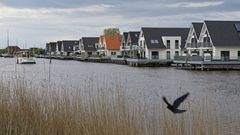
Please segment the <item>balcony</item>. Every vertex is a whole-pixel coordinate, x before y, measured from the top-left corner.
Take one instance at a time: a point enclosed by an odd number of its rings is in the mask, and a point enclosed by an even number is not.
[[[203,42],[205,43],[198,43],[198,47],[207,48],[212,47],[212,43],[208,42]]]
[[[198,44],[196,43],[187,43],[187,48],[198,48]]]
[[[120,50],[126,51],[131,49],[131,47],[129,46],[120,46]]]

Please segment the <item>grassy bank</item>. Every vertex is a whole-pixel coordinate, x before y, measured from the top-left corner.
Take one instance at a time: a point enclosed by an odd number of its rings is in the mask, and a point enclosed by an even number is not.
[[[106,90],[99,89],[97,93],[91,92],[91,88],[84,93],[78,90],[75,91],[66,89],[56,90],[56,88],[42,88],[26,87],[22,80],[14,83],[0,83],[0,134],[3,135],[80,135],[206,135],[218,135],[222,133],[219,132],[221,123],[217,118],[216,114],[208,108],[204,102],[198,104],[199,106],[186,103],[184,107],[189,109],[188,112],[182,115],[174,115],[165,109],[165,105],[161,103],[161,99],[158,100],[159,105],[154,106],[154,111],[149,111],[147,105],[138,104],[130,105],[123,91],[117,87]]]

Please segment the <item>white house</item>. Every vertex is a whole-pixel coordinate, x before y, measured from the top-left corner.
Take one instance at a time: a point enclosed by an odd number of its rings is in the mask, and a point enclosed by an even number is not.
[[[199,42],[199,38],[203,25],[203,23],[201,23],[193,22],[190,27],[189,33],[187,39],[185,47],[187,51],[185,52],[187,53],[192,56],[193,55],[199,55],[199,50],[197,49],[198,47]],[[184,52],[182,52],[182,56],[183,54]]]
[[[141,49],[139,52],[140,53],[140,57],[145,58],[152,60],[156,59],[157,60],[170,60],[170,61],[174,59],[174,56],[176,56],[180,55],[181,49],[182,48],[184,48],[187,37],[188,31],[189,33],[189,28],[147,28],[145,27],[141,29],[139,40],[139,45]]]
[[[198,42],[197,47],[194,48],[198,54],[198,55],[204,57],[210,55],[211,59],[212,60],[227,61],[232,60],[232,61],[236,60],[240,60],[240,21],[204,21],[199,38]],[[188,53],[189,51],[190,53],[193,48],[189,46],[188,48],[187,46]],[[189,34],[189,35],[188,39],[192,37],[194,35]]]

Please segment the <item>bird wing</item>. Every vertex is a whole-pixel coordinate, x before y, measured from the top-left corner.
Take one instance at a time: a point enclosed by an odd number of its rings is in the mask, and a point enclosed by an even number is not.
[[[166,97],[162,97],[163,101],[169,106],[173,106],[167,101]]]
[[[178,108],[181,103],[189,96],[189,93],[187,93],[185,94],[174,101],[173,106],[174,108]]]

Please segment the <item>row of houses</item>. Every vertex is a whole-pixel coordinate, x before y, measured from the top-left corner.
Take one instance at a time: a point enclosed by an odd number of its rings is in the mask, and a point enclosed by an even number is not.
[[[55,55],[72,56],[70,55],[93,56],[103,56],[136,58],[140,59],[141,58],[151,60],[173,60],[178,56],[198,56],[204,58],[208,60],[219,60],[223,61],[234,60],[240,60],[240,21],[204,21],[202,22],[195,22],[191,24],[190,28],[177,28],[147,27],[143,27],[138,31],[134,31],[124,32],[121,34],[118,33],[109,35],[102,35],[98,37],[83,37],[78,40],[67,40],[52,42],[46,44],[46,50],[48,54]]]

